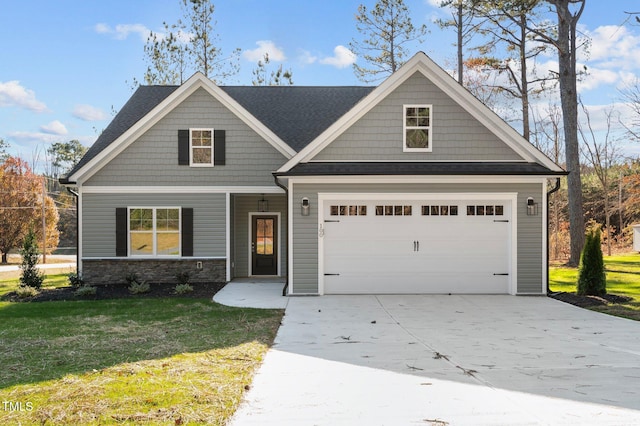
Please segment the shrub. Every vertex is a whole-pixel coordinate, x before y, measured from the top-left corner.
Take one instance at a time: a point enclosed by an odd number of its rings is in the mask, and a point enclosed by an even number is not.
[[[189,284],[190,280],[190,273],[186,271],[178,271],[175,276],[177,280],[178,284]]]
[[[81,285],[75,290],[74,294],[76,297],[95,296],[97,292],[97,288],[93,286],[85,285]]]
[[[77,272],[73,272],[68,274],[68,280],[71,287],[78,288],[84,286],[84,280],[79,276]]]
[[[15,291],[17,296],[22,299],[31,297],[35,297],[39,293],[38,289],[33,287],[24,285],[20,285]]]
[[[130,285],[134,283],[139,283],[140,281],[137,275],[138,274],[132,273],[129,274],[125,276],[125,281]]]
[[[601,296],[606,294],[606,278],[602,251],[601,246],[601,234],[599,228],[593,228],[586,234],[585,243],[581,256],[578,278],[577,289],[577,294],[582,295],[586,295]]]
[[[178,295],[182,295],[193,291],[193,287],[190,285],[186,283],[182,284],[177,284],[174,290],[174,293]]]
[[[148,293],[150,290],[150,286],[147,282],[143,281],[142,282],[132,281],[129,286],[128,289],[131,294],[139,294]]]
[[[20,286],[28,286],[37,289],[41,288],[45,276],[38,270],[36,266],[38,262],[39,251],[37,246],[36,235],[31,228],[24,239],[23,246],[20,251],[22,258],[22,263],[20,267],[22,270],[22,274],[20,278]]]

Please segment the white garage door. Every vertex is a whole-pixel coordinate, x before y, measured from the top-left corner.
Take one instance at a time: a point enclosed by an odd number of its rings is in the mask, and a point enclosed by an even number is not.
[[[322,230],[323,262],[321,272],[325,294],[390,294],[405,293],[412,294],[429,293],[504,294],[509,293],[511,237],[511,201],[503,199],[471,199],[467,200],[436,199],[432,200],[324,200]]]

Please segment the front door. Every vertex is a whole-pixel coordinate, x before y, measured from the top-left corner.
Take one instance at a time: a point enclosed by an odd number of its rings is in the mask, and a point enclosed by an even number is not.
[[[252,223],[252,239],[251,243],[252,263],[252,268],[251,275],[277,275],[278,271],[277,248],[277,237],[278,233],[277,226],[277,216],[259,215],[261,216],[253,216]]]

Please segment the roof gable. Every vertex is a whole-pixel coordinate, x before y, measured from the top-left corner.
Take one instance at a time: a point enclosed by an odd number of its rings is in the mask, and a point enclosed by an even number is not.
[[[294,155],[295,151],[228,94],[201,73],[198,72],[181,86],[149,86],[153,87],[162,87],[158,92],[156,97],[144,96],[151,92],[146,89],[137,91],[108,127],[109,131],[98,139],[96,147],[91,149],[85,158],[68,175],[64,183],[85,181],[121,152],[197,90],[201,88],[205,90],[262,137],[267,142],[289,159]]]
[[[538,163],[553,171],[559,172],[563,170],[527,141],[517,132],[490,109],[483,104],[422,52],[420,52],[361,101],[350,111],[344,115],[278,170],[278,173],[285,173],[300,163],[305,163],[311,161],[328,146],[343,134],[380,103],[415,74],[419,73],[445,92],[447,96],[492,133],[500,141],[519,156],[521,161]]]

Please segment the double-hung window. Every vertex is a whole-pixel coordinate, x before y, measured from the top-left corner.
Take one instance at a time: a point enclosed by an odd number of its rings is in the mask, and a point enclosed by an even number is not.
[[[432,151],[432,105],[404,105],[404,127],[403,148],[404,152],[428,152]]]
[[[190,129],[189,135],[190,165],[194,167],[212,167],[214,164],[214,133],[213,129]]]
[[[160,256],[180,256],[181,252],[181,212],[180,208],[172,207],[143,207],[141,208],[129,208],[129,256],[145,256],[149,257]]]

